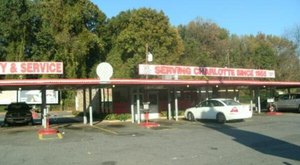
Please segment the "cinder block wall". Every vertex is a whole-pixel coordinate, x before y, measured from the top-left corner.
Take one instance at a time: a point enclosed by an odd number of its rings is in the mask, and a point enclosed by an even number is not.
[[[83,94],[85,90],[85,94],[86,96],[85,98],[86,102],[86,106],[85,107],[87,111],[89,110],[89,106],[91,105],[93,109],[94,112],[98,112],[100,109],[100,100],[99,89],[90,89],[92,90],[86,89],[84,90],[82,89],[78,90],[77,91],[76,97],[75,99],[76,107],[76,111],[78,111],[83,112],[84,96]],[[91,95],[91,102],[90,99],[90,93]]]

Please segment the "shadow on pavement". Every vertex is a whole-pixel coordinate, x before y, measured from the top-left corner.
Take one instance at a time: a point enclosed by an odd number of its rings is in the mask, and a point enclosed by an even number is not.
[[[262,153],[274,156],[300,161],[300,147],[297,145],[278,139],[265,135],[249,131],[241,130],[237,128],[228,125],[224,125],[213,123],[204,123],[204,126],[213,129],[229,136],[233,137],[236,142],[246,146],[255,150]]]

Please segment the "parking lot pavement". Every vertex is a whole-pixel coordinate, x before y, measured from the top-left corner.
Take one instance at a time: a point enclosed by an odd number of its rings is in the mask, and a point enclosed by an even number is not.
[[[156,121],[162,126],[155,128],[147,128],[128,122],[96,122],[94,126],[84,125],[80,123],[70,123],[54,124],[50,126],[57,129],[63,134],[63,139],[38,140],[37,132],[40,128],[40,125],[17,127],[0,128],[0,164],[7,164],[11,165],[16,164],[34,165],[43,164],[43,165],[52,164],[68,165],[69,164],[106,165],[159,164],[174,165],[178,164],[192,165],[197,164],[212,165],[225,164],[238,165],[242,164],[247,165],[259,164],[276,165],[293,165],[300,164],[300,114],[288,113],[284,113],[277,116],[260,115],[256,115],[251,119],[241,122],[231,122],[223,125],[210,121],[205,121],[189,122],[184,120],[176,121],[160,120]]]

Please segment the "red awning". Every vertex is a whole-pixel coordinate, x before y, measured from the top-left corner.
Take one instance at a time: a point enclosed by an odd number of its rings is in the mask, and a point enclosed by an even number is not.
[[[7,79],[5,80],[0,80],[0,87],[3,91],[3,89],[11,88],[16,89],[20,87],[31,88],[37,88],[45,86],[48,88],[61,88],[65,87],[76,88],[82,88],[90,86],[109,85],[124,85],[128,86],[135,85],[154,85],[177,86],[187,86],[185,85],[194,86],[209,86],[213,85],[224,86],[266,86],[295,88],[300,87],[300,82],[271,81],[244,80],[173,80],[151,79],[113,79],[108,82],[102,82],[98,79]]]

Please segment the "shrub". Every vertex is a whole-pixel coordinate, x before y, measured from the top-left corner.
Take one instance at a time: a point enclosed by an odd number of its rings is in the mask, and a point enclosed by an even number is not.
[[[107,114],[105,118],[105,120],[115,120],[126,121],[126,120],[131,118],[131,114],[125,113],[121,114]]]

